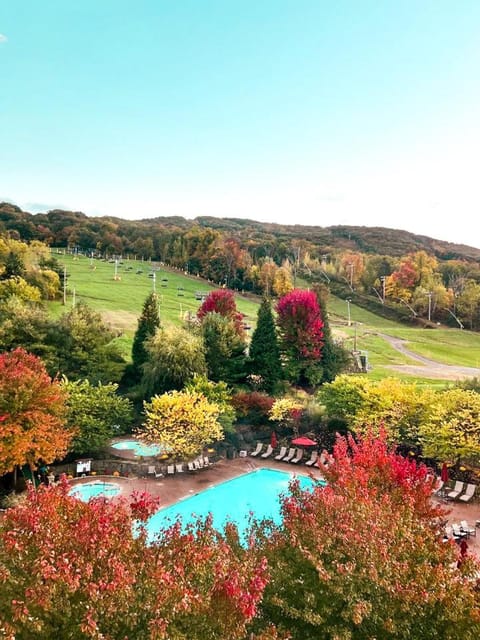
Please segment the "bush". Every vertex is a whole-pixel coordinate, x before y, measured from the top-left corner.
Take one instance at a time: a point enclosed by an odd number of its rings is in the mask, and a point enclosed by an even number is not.
[[[257,392],[241,392],[232,396],[232,403],[236,411],[238,416],[254,425],[260,424],[268,419],[268,415],[274,403],[274,398],[263,393]]]

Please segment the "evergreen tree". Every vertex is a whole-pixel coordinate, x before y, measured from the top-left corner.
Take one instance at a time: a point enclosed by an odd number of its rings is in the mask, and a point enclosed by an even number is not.
[[[208,375],[209,379],[215,382],[223,381],[229,384],[236,384],[244,381],[246,377],[246,344],[237,332],[233,321],[217,312],[209,312],[203,317],[201,328],[204,344]]]
[[[138,326],[134,336],[132,348],[132,367],[129,369],[132,376],[137,382],[142,378],[142,365],[148,360],[148,355],[145,344],[147,340],[155,335],[156,331],[160,326],[159,303],[157,293],[151,293],[145,300],[141,315],[138,321]]]
[[[281,377],[281,364],[275,324],[271,305],[268,299],[264,299],[258,311],[256,328],[252,336],[249,352],[249,367],[251,374],[260,375],[263,381],[261,387],[268,392],[273,392],[277,384]]]
[[[2,274],[1,279],[8,279],[14,277],[23,277],[25,273],[25,266],[20,256],[12,251],[7,255],[4,266],[4,270]]]
[[[329,324],[327,309],[327,298],[329,294],[329,289],[322,284],[316,284],[312,287],[317,297],[318,303],[321,310],[323,322],[323,338],[322,359],[321,363],[323,372],[322,373],[321,383],[328,383],[333,381],[337,375],[348,369],[351,359],[349,352],[339,344],[334,342]]]

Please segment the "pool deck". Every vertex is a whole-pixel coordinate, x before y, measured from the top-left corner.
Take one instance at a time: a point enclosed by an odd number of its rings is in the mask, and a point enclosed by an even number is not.
[[[291,473],[310,476],[316,479],[322,479],[321,471],[316,467],[311,468],[301,464],[296,465],[268,459],[247,458],[223,459],[206,468],[193,472],[186,471],[158,478],[148,478],[100,476],[80,478],[74,480],[72,484],[105,480],[120,485],[121,489],[120,496],[128,497],[133,491],[145,491],[156,497],[160,497],[160,507],[166,507],[182,499],[196,494],[210,487],[252,471],[263,468],[275,469]],[[476,521],[480,519],[480,505],[478,501],[467,503],[447,502],[437,498],[432,498],[435,502],[440,504],[449,511],[447,517],[449,523],[458,523],[462,520],[466,520],[471,526],[475,526]],[[480,529],[477,529],[479,535],[468,538],[469,550],[480,557]]]

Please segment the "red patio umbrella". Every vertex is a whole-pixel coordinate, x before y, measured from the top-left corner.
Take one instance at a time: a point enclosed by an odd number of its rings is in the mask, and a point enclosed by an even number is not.
[[[447,483],[449,480],[449,473],[448,468],[445,462],[444,462],[442,466],[441,473],[441,480],[445,483]]]
[[[275,449],[276,448],[278,443],[276,433],[273,431],[272,431],[270,440],[270,444],[273,449]]]
[[[317,446],[317,442],[316,442],[309,438],[305,436],[301,436],[296,438],[290,443],[293,445],[306,447],[307,446]]]

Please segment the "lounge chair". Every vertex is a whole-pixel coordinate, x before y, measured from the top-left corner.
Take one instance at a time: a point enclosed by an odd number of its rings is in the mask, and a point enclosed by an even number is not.
[[[199,470],[201,468],[200,463],[197,457],[193,462],[194,468],[195,470]]]
[[[261,454],[261,456],[259,457],[266,458],[267,458],[271,456],[273,452],[273,447],[269,444],[266,449],[265,453]]]
[[[452,527],[453,535],[459,539],[468,537],[468,533],[467,532],[462,530],[459,524],[455,523],[452,523]]]
[[[460,481],[456,481],[455,484],[453,491],[451,491],[447,494],[447,498],[452,499],[456,499],[463,491],[464,487],[464,483]]]
[[[214,463],[210,463],[208,455],[203,457],[204,467],[208,467],[212,465]]]
[[[287,450],[287,447],[283,446],[282,446],[280,450],[279,454],[274,457],[275,460],[280,460],[284,458],[286,454]]]
[[[314,466],[317,461],[318,456],[318,452],[317,451],[313,451],[309,460],[308,459],[305,463],[306,466]]]
[[[175,466],[172,464],[167,466],[167,475],[174,474],[175,472]]]
[[[291,463],[296,464],[300,462],[302,460],[304,452],[303,449],[298,448],[296,456],[291,460]]]
[[[148,468],[147,475],[152,475],[156,478],[163,477],[163,473],[161,472],[157,472],[155,466],[149,466]]]
[[[194,472],[198,469],[195,468],[194,461],[191,461],[187,463],[188,472],[189,471]]]
[[[465,491],[462,495],[459,496],[459,500],[461,500],[465,502],[467,502],[474,496],[476,488],[476,484],[467,484]]]
[[[452,526],[446,526],[443,541],[446,542],[450,540],[454,540],[456,542],[460,541],[460,537],[454,533]]]
[[[294,458],[296,449],[294,448],[290,448],[288,453],[287,456],[281,461],[288,462],[289,462]]]
[[[322,452],[317,462],[317,467],[319,463],[324,466],[328,466],[329,461],[328,460],[328,455],[326,452]]]
[[[251,456],[254,457],[259,455],[262,450],[263,447],[263,443],[258,442],[255,450],[250,453]]]
[[[469,525],[468,524],[466,520],[462,520],[460,523],[460,527],[463,532],[466,532],[469,537],[472,536],[476,536],[476,528]]]
[[[184,472],[183,465],[183,463],[178,463],[175,465],[175,469],[177,473],[180,473]]]

